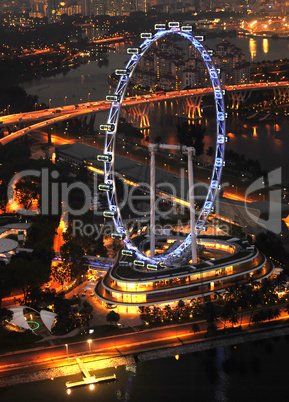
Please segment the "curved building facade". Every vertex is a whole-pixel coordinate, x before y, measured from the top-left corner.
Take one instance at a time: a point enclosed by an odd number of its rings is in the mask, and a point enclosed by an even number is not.
[[[152,271],[145,267],[136,267],[134,263],[135,257],[121,256],[110,270],[97,284],[95,290],[96,296],[104,303],[116,305],[120,312],[136,312],[140,306],[165,305],[183,300],[188,301],[206,296],[225,291],[228,287],[237,283],[245,283],[251,280],[261,280],[271,275],[274,269],[272,262],[254,246],[250,245],[247,241],[236,239],[223,240],[207,237],[198,238],[198,244],[209,252],[215,252],[224,256],[192,265],[188,264],[177,268],[164,268]]]

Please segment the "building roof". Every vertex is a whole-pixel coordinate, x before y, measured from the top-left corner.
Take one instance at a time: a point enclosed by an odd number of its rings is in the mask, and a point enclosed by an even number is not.
[[[150,166],[122,156],[115,155],[115,170],[126,178],[139,183],[150,184]],[[97,155],[103,154],[102,150],[79,143],[72,144],[68,144],[56,146],[56,153],[62,152],[73,157],[74,156],[81,160],[85,160],[93,162],[95,167],[103,169],[103,162],[97,161]],[[156,188],[161,185],[163,190],[165,190],[164,183],[167,183],[169,188],[174,188],[178,196],[187,195],[189,187],[188,184],[188,179],[184,176],[183,184],[181,183],[180,176],[162,169],[156,168]],[[207,194],[207,185],[200,182],[196,182],[196,186],[195,195],[200,197]]]
[[[11,323],[20,327],[31,331],[32,329],[29,325],[25,318],[24,314],[24,310],[27,309],[32,310],[37,313],[38,313],[38,311],[30,307],[24,306],[20,306],[16,305],[18,306],[13,306],[8,309],[13,312],[13,316],[10,322]],[[44,310],[40,310],[40,317],[43,323],[49,331],[50,333],[53,324],[57,315],[55,313]]]
[[[13,223],[1,226],[0,227],[0,235],[5,235],[5,232],[7,232],[11,230],[11,229],[21,231],[26,231],[31,227],[31,223]]]
[[[28,230],[31,226],[33,224],[29,223],[12,223],[8,224],[0,227],[2,228],[0,229],[5,228],[7,230],[13,229],[18,230]]]
[[[46,310],[41,310],[40,313],[40,317],[43,323],[49,331],[50,333],[51,331],[51,329],[57,315],[56,313],[50,312]]]
[[[5,238],[1,239],[0,240],[0,253],[3,254],[8,253],[15,250],[18,246],[18,242],[14,240]]]
[[[25,310],[26,306],[14,306],[9,308],[9,310],[13,312],[13,316],[9,323],[11,323],[20,327],[31,331],[32,329],[29,325],[25,319],[24,312],[24,308]]]

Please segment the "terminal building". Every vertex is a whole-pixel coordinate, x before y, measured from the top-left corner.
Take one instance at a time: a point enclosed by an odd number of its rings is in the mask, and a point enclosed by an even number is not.
[[[258,281],[271,276],[274,270],[274,264],[254,246],[250,245],[247,241],[242,241],[236,238],[226,240],[219,237],[205,236],[197,239],[197,243],[205,248],[205,252],[219,257],[192,265],[188,264],[180,267],[172,268],[163,267],[155,271],[150,271],[147,266],[142,268],[134,265],[134,257],[121,257],[96,286],[95,291],[96,296],[105,305],[115,305],[120,313],[136,313],[139,307],[155,305],[162,307],[168,304],[174,304],[181,300],[189,302],[193,299],[201,299],[214,295],[216,292],[220,293],[225,292],[228,287],[237,283],[246,283],[251,280]]]

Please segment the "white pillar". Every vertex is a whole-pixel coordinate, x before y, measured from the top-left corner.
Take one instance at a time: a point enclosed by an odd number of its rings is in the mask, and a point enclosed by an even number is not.
[[[196,245],[195,224],[195,217],[194,196],[194,187],[193,166],[193,157],[195,153],[195,149],[191,147],[187,147],[188,157],[188,171],[189,191],[190,213],[191,240],[192,260],[193,264],[197,263],[197,249]]]
[[[150,147],[151,164],[150,167],[150,207],[151,211],[150,224],[150,245],[151,257],[154,257],[155,253],[155,151],[154,147]]]

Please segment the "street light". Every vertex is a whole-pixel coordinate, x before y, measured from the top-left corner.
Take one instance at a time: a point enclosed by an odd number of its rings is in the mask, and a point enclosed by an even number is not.
[[[65,105],[66,107],[67,97],[66,95],[64,99],[65,103]]]
[[[49,108],[51,108],[51,98],[49,98]]]
[[[92,340],[90,339],[87,341],[89,345],[89,352],[91,352],[91,344]]]
[[[88,96],[88,102],[90,102],[90,97],[91,93],[89,91]]]
[[[68,344],[65,344],[67,357],[68,359]]]
[[[36,112],[37,103],[37,101],[34,105],[35,109]]]
[[[7,113],[9,116],[10,112],[10,105],[9,104],[7,109],[8,111]]]

